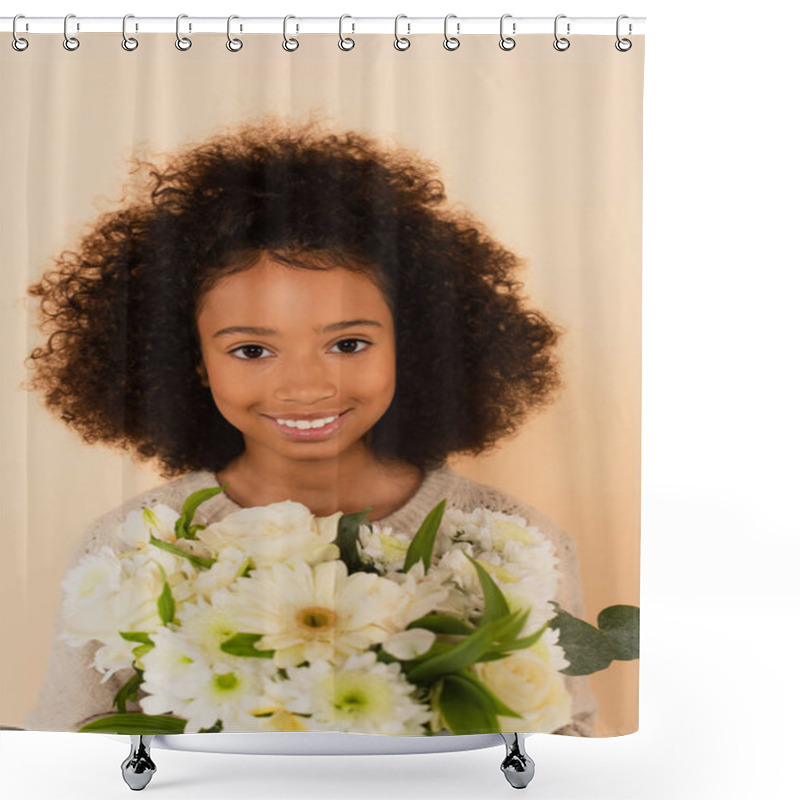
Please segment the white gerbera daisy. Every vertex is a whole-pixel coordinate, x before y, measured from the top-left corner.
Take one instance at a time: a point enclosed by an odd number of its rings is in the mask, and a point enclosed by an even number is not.
[[[359,653],[398,631],[392,620],[397,607],[404,599],[404,591],[396,584],[375,574],[358,572],[348,576],[345,564],[340,561],[324,562],[312,567],[299,559],[252,572],[249,578],[238,581],[232,589],[230,602],[237,607],[236,613],[244,631],[262,633],[262,639],[254,645],[257,649],[275,650],[275,663],[281,667],[293,666],[307,660],[333,660]]]

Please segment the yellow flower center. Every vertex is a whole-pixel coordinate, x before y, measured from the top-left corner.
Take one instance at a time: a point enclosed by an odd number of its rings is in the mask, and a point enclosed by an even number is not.
[[[336,616],[335,612],[325,607],[307,607],[301,610],[297,616],[298,624],[315,632],[319,632],[334,627]]]

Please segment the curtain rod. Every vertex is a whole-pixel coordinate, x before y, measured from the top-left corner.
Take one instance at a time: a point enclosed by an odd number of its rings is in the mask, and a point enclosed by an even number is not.
[[[617,17],[574,17],[559,15],[559,35],[581,34],[600,35],[616,35]],[[452,14],[448,22],[448,35],[500,33],[500,17],[460,17]],[[539,33],[553,33],[555,17],[515,17],[507,14],[502,26],[505,36]],[[343,33],[394,33],[396,17],[357,17],[345,14],[341,24]],[[69,33],[122,32],[123,17],[84,17],[73,15],[67,20]],[[340,17],[316,17],[292,16],[288,21],[288,31],[293,34],[306,33],[339,33]],[[285,17],[235,17],[231,22],[231,30],[237,33],[283,33]],[[444,17],[412,17],[401,15],[397,21],[399,35],[444,34]],[[17,22],[17,33],[64,33],[65,17],[48,17],[20,16]],[[200,17],[181,15],[181,33],[227,33],[228,17]],[[130,16],[126,25],[127,33],[176,32],[176,17],[140,17]],[[625,35],[644,34],[645,17],[624,17],[620,22],[620,34]],[[14,17],[0,17],[0,31],[12,32]]]

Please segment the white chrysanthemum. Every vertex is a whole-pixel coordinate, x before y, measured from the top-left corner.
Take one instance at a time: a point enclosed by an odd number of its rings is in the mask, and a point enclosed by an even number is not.
[[[144,656],[145,678],[141,688],[149,694],[139,701],[144,713],[153,715],[173,713],[187,720],[184,733],[195,733],[211,727],[220,719],[224,730],[257,730],[251,711],[261,706],[262,672],[271,667],[263,665],[266,659],[250,658],[235,658],[212,665],[174,636],[171,642],[159,632],[156,636],[156,647]],[[187,648],[195,658],[190,662],[185,661]],[[158,652],[161,646],[165,652]]]
[[[372,531],[367,524],[362,524],[359,529],[359,535],[356,541],[359,558],[366,563],[374,565],[381,574],[400,571],[403,567],[411,539],[393,531],[391,527],[372,523]]]
[[[572,698],[568,690],[561,670],[569,665],[560,646],[554,643],[554,631],[548,629],[533,647],[520,651],[515,651],[506,658],[476,663],[470,668],[492,693],[510,708],[522,715],[522,719],[508,716],[498,716],[501,732],[551,732],[569,723],[572,715]]]
[[[219,552],[228,546],[236,547],[251,556],[256,567],[264,567],[276,562],[281,562],[298,557],[310,564],[314,564],[338,558],[339,552],[335,544],[341,512],[324,517],[315,518],[306,506],[290,500],[261,507],[244,508],[197,532],[198,538]]]
[[[298,559],[252,572],[249,578],[238,581],[231,591],[231,604],[238,604],[237,612],[244,631],[262,634],[262,639],[254,645],[257,649],[275,650],[275,663],[281,667],[293,666],[306,661],[339,659],[362,651],[397,632],[392,623],[396,607],[406,599],[402,588],[391,581],[374,574],[359,572],[349,575],[343,561],[324,562],[313,567]]]
[[[307,668],[288,668],[288,680],[281,685],[285,698],[285,707],[296,713],[313,715],[304,722],[309,730],[331,730],[386,735],[424,735],[423,725],[431,718],[430,710],[412,697],[416,687],[405,680],[399,664],[378,662],[374,652],[369,651],[360,655],[349,657],[339,668],[324,662],[314,662]]]

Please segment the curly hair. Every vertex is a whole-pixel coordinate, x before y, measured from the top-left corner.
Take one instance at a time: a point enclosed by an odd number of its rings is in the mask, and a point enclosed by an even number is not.
[[[300,268],[319,269],[328,265],[368,272],[380,288],[395,318],[396,391],[389,408],[365,437],[376,459],[401,460],[425,469],[441,465],[451,452],[482,453],[516,430],[530,409],[547,404],[560,383],[553,347],[563,331],[524,303],[512,274],[520,259],[496,242],[469,212],[448,210],[437,166],[405,148],[384,146],[354,131],[319,130],[316,120],[291,124],[269,115],[175,151],[162,168],[133,155],[130,173],[136,178],[148,170],[133,199],[97,217],[75,251],[64,251],[28,294],[40,298],[41,328],[48,340],[28,355],[35,375],[25,388],[44,392],[45,406],[80,434],[86,443],[102,442],[125,449],[140,459],[157,459],[162,478],[200,469],[220,471],[246,448],[242,434],[221,415],[196,369],[202,358],[195,316],[205,292],[223,276],[249,267],[258,253]]]

